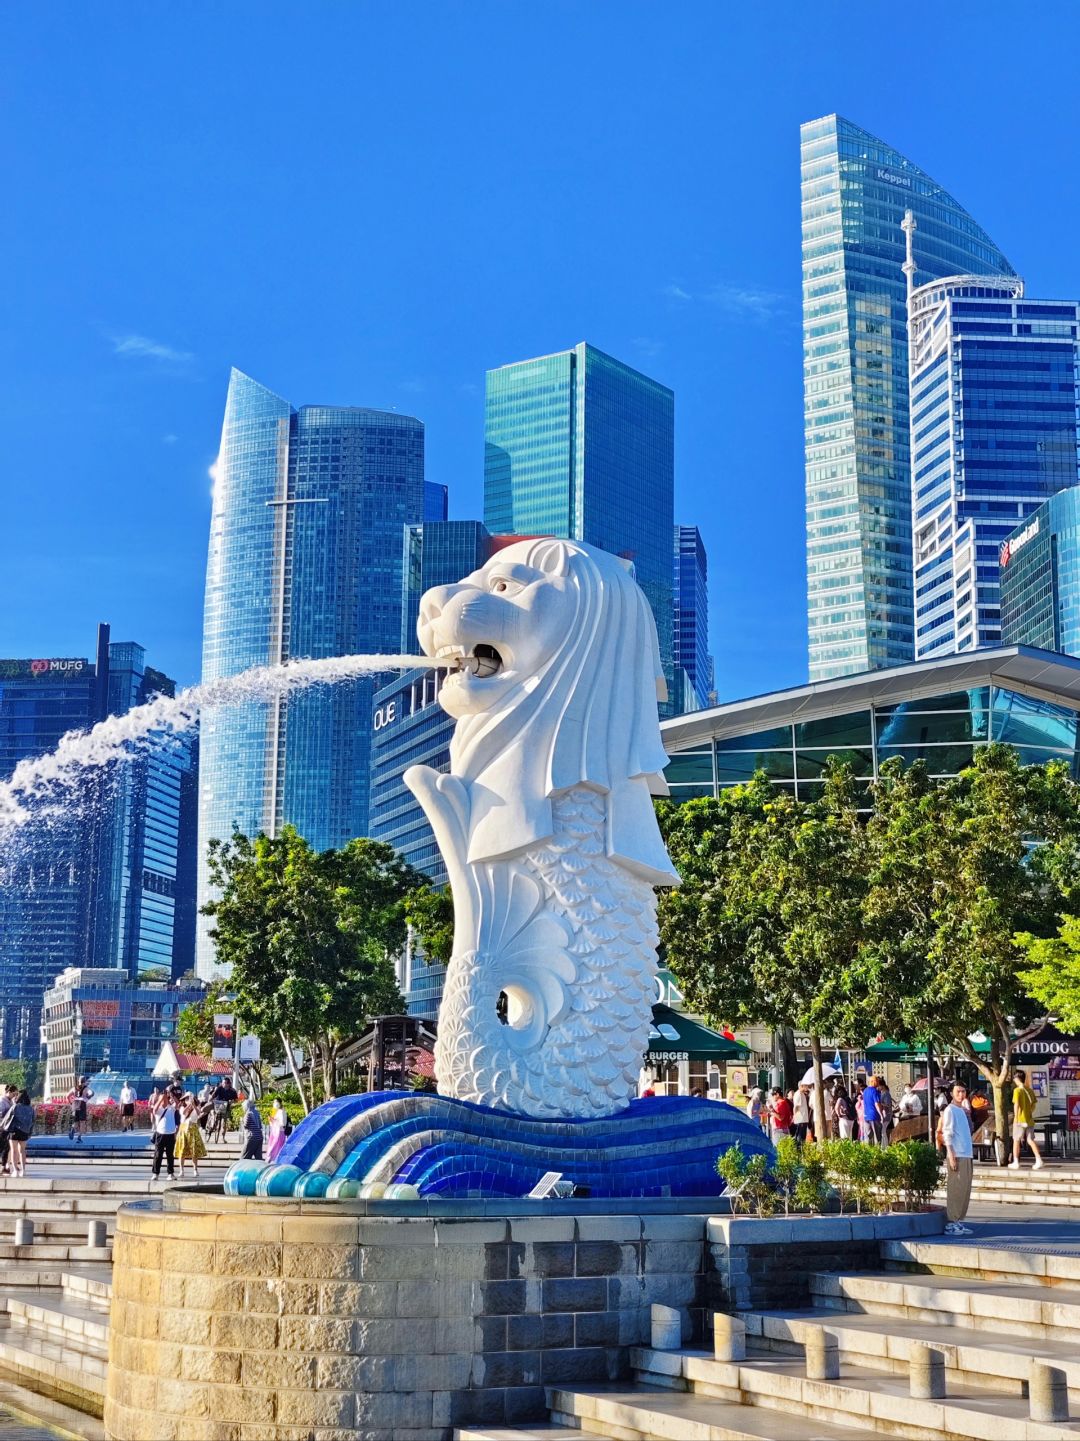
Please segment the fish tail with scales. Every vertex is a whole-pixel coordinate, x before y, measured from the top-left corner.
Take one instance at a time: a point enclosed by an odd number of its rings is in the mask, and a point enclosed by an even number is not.
[[[606,853],[606,798],[580,786],[553,798],[551,839],[513,860],[486,863],[480,889],[498,912],[525,902],[523,913],[508,924],[506,914],[486,913],[481,927],[488,945],[454,954],[446,976],[436,1050],[436,1068],[442,1093],[543,1117],[571,1114],[582,1117],[604,1116],[624,1107],[634,1095],[648,1037],[656,969],[656,897],[652,886],[613,862]],[[499,1009],[500,995],[506,996],[507,1021],[492,1029],[489,1018]],[[544,1010],[544,1027],[534,1025],[539,1007]]]

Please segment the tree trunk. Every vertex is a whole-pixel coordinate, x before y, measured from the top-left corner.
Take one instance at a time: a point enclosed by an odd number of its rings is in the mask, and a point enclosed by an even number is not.
[[[289,1039],[282,1028],[279,1032],[281,1037],[289,1066],[298,1090],[305,1115],[310,1114],[310,1110],[301,1079]]]
[[[790,1025],[779,1028],[778,1034],[782,1070],[781,1086],[784,1091],[796,1085],[799,1079],[798,1070],[798,1060],[794,1042],[794,1033]]]
[[[810,1038],[813,1066],[814,1123],[815,1137],[819,1143],[828,1139],[828,1128],[827,1124],[821,1046],[819,1036],[811,1034]]]

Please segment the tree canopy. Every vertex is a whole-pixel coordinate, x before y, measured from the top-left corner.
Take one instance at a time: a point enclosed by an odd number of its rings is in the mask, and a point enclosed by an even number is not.
[[[429,889],[429,882],[384,843],[358,838],[339,850],[316,851],[290,826],[275,837],[234,834],[228,842],[211,841],[209,851],[210,878],[219,896],[203,909],[212,919],[218,961],[228,969],[228,985],[243,1027],[265,1037],[280,1036],[291,1058],[291,1044],[300,1042],[322,1066],[324,1094],[335,1093],[337,1059],[341,1046],[362,1032],[372,1015],[401,1012],[404,1004],[395,978],[394,958],[405,946],[407,931],[406,905],[410,897]]]
[[[1052,1009],[1067,1015],[1066,978],[1079,974],[1080,926],[1057,933],[1062,911],[1076,891],[1080,841],[1080,791],[1063,763],[1024,767],[1011,746],[979,747],[973,763],[955,778],[933,782],[922,765],[887,761],[877,782],[864,793],[842,764],[830,762],[821,798],[799,803],[760,775],[716,799],[660,806],[661,824],[684,885],[661,898],[660,923],[667,959],[691,1002],[713,1020],[793,1026],[860,1047],[878,1032],[915,1044],[930,1038],[973,1061],[992,1086],[1002,1130],[1003,1090],[1016,1033]],[[981,1031],[991,1042],[990,1056],[977,1053],[970,1038]]]

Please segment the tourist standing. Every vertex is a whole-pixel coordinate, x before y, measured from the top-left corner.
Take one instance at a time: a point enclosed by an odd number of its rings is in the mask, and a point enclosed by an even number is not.
[[[134,1128],[135,1108],[137,1093],[128,1080],[124,1081],[119,1097],[121,1114],[121,1133],[131,1132]]]
[[[777,1086],[771,1089],[768,1108],[769,1134],[774,1143],[780,1139],[790,1136],[793,1116],[792,1104]]]
[[[880,1127],[880,1141],[883,1146],[888,1145],[895,1117],[894,1101],[887,1082],[883,1080],[878,1086],[879,1094],[878,1104]]]
[[[869,1075],[862,1093],[862,1125],[860,1135],[860,1139],[869,1143],[880,1143],[882,1133],[880,1104],[881,1096],[874,1075]]]
[[[833,1115],[836,1122],[839,1139],[852,1139],[856,1120],[855,1107],[842,1081],[838,1081],[834,1089],[832,1107]]]
[[[0,1093],[0,1172],[6,1173],[8,1169],[10,1150],[10,1135],[5,1123],[17,1100],[18,1090],[14,1085],[7,1085]]]
[[[751,1091],[745,1108],[747,1116],[763,1129],[767,1129],[766,1123],[767,1109],[762,1088],[756,1085]]]
[[[154,1146],[152,1173],[155,1180],[160,1178],[162,1159],[166,1162],[168,1178],[175,1178],[174,1166],[177,1126],[177,1110],[173,1096],[167,1091],[159,1095],[155,1094],[155,1098],[152,1102],[151,1116]]]
[[[811,1114],[809,1088],[801,1084],[794,1092],[791,1100],[792,1110],[792,1133],[795,1139],[800,1145],[805,1143],[810,1125]]]
[[[962,1224],[970,1203],[973,1167],[973,1152],[970,1126],[966,1109],[967,1089],[962,1083],[955,1083],[952,1088],[952,1099],[941,1115],[941,1135],[947,1156],[946,1199],[947,1224],[944,1231],[952,1236],[972,1234],[971,1229]]]
[[[241,1130],[244,1137],[244,1147],[241,1160],[263,1160],[263,1134],[262,1123],[254,1099],[248,1098],[243,1105],[243,1114],[241,1124]]]
[[[270,1116],[267,1137],[267,1146],[266,1159],[270,1162],[275,1162],[286,1140],[288,1120],[286,1111],[280,1099],[275,1098]]]
[[[180,1109],[180,1118],[175,1150],[175,1156],[179,1163],[180,1178],[184,1179],[186,1162],[191,1161],[195,1180],[199,1179],[199,1161],[206,1157],[207,1149],[199,1123],[198,1111],[193,1096],[189,1093],[184,1096]]]
[[[72,1106],[72,1123],[68,1138],[81,1144],[85,1135],[88,1118],[88,1104],[94,1094],[89,1086],[87,1076],[80,1076],[76,1084],[68,1094],[67,1099]]]
[[[905,1087],[899,1105],[900,1120],[916,1119],[923,1114],[923,1108],[921,1098],[909,1082]]]
[[[1013,1157],[1008,1169],[1020,1169],[1020,1155],[1022,1146],[1025,1140],[1035,1156],[1032,1170],[1042,1169],[1043,1163],[1040,1149],[1034,1137],[1034,1113],[1036,1102],[1035,1092],[1027,1085],[1026,1071],[1016,1070],[1014,1078],[1013,1103]]]
[[[12,1175],[21,1178],[25,1176],[25,1148],[34,1127],[35,1113],[28,1093],[25,1089],[18,1092],[14,1102],[3,1119],[2,1125],[6,1129],[9,1145],[9,1170]]]

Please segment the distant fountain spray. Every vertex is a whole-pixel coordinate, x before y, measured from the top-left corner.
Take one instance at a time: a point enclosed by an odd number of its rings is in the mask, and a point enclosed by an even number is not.
[[[418,668],[430,669],[439,664],[428,656],[392,655],[361,655],[290,661],[279,665],[254,668],[237,675],[186,688],[173,697],[161,695],[123,714],[111,716],[84,732],[70,731],[53,751],[21,761],[7,781],[0,783],[0,840],[26,824],[54,816],[76,798],[88,774],[140,755],[150,746],[165,744],[193,727],[204,710],[218,707],[276,700],[315,685],[331,685],[382,672]]]

